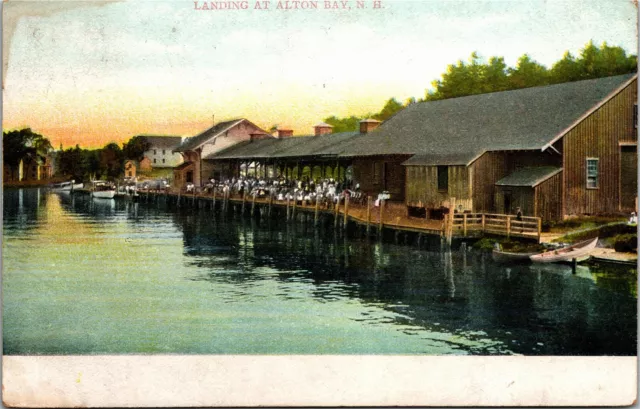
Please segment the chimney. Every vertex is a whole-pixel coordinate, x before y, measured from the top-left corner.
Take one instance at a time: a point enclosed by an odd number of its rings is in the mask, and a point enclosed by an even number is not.
[[[373,119],[365,119],[361,121],[360,122],[360,133],[362,134],[366,134],[374,130],[379,126],[381,122],[377,120]]]
[[[279,138],[283,138],[292,137],[293,135],[293,130],[284,128],[278,128],[277,131],[277,137]]]
[[[323,135],[332,133],[332,126],[326,123],[322,122],[314,126],[315,134],[315,136]]]

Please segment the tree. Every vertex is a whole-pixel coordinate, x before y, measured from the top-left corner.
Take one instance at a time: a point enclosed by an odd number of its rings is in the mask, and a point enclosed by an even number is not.
[[[402,104],[394,98],[389,99],[380,112],[371,117],[377,120],[384,121],[391,117],[397,112],[404,108]]]
[[[532,87],[546,85],[549,83],[549,72],[546,67],[533,60],[528,54],[525,54],[518,59],[516,67],[508,69],[508,75],[509,89],[515,89]]]
[[[41,135],[33,132],[30,128],[28,128],[3,133],[3,158],[4,162],[11,170],[11,175],[14,179],[21,160],[29,159],[34,160],[46,156],[52,148],[50,141]]]
[[[127,159],[138,160],[142,159],[144,152],[150,149],[151,145],[147,138],[142,135],[132,137],[128,142],[126,142],[123,146],[122,150],[124,155]]]
[[[340,118],[333,116],[323,119],[326,123],[333,126],[332,133],[346,132],[351,132],[359,129],[359,122],[369,116],[362,117],[358,117],[353,115],[347,118]]]
[[[100,150],[100,169],[103,177],[105,175],[110,179],[115,179],[123,172],[124,158],[124,153],[117,143],[109,143]]]
[[[63,175],[71,178],[77,181],[83,181],[86,177],[87,173],[87,168],[86,151],[82,150],[77,144],[74,148],[70,148],[59,153],[58,158],[58,172]]]
[[[637,59],[636,55],[629,55],[620,47],[611,47],[604,43],[599,47],[595,45],[590,40],[581,51],[577,59],[569,52],[565,53],[562,59],[553,64],[551,70],[533,60],[529,55],[525,54],[519,59],[515,68],[507,67],[503,57],[491,57],[484,64],[477,52],[473,52],[467,62],[461,60],[448,66],[446,72],[441,75],[441,79],[432,82],[432,89],[428,90],[424,100],[436,100],[492,92],[523,88],[631,73],[636,71]]]

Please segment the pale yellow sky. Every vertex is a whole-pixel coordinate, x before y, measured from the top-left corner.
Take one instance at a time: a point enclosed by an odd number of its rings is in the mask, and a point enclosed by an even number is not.
[[[191,136],[209,127],[214,113],[217,121],[242,116],[267,129],[274,124],[287,124],[299,135],[312,133],[312,126],[328,116],[360,115],[378,111],[389,98],[423,97],[426,89],[450,64],[476,50],[483,56],[503,55],[511,65],[525,52],[547,66],[561,57],[566,49],[576,53],[590,40],[623,46],[628,52],[636,53],[636,10],[631,1],[519,0],[382,1],[383,9],[372,9],[373,1],[365,1],[365,9],[356,9],[356,1],[350,1],[351,10],[326,10],[321,0],[316,10],[277,10],[278,1],[271,1],[271,10],[253,10],[253,0],[247,10],[204,11],[192,0],[128,1],[103,5],[95,2],[78,3],[81,7],[46,14],[46,7],[17,19],[5,59],[3,103],[3,129],[27,126],[48,137],[54,145],[101,146],[110,141],[122,142],[136,134],[172,134]],[[17,5],[5,2],[5,16]]]

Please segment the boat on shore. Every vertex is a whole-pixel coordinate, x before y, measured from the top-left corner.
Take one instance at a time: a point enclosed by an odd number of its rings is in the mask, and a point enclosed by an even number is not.
[[[496,249],[492,250],[492,257],[495,262],[500,263],[531,263],[531,256],[537,255],[541,252],[529,252],[525,253],[507,252]]]
[[[596,246],[598,241],[598,237],[583,241],[570,246],[533,255],[530,256],[531,262],[537,263],[571,262],[572,260],[581,261],[585,260],[589,257],[591,252]]]

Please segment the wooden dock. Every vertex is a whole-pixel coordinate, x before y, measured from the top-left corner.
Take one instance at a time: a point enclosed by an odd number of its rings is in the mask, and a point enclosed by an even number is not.
[[[375,206],[371,197],[363,204],[350,202],[348,198],[336,204],[331,204],[327,207],[318,202],[303,204],[293,200],[277,200],[272,197],[259,198],[245,195],[231,195],[227,193],[193,193],[138,190],[138,200],[143,202],[158,201],[174,204],[178,207],[209,208],[213,210],[227,211],[231,210],[253,217],[259,216],[270,217],[277,214],[287,221],[303,220],[312,220],[316,227],[322,219],[330,219],[335,229],[346,229],[350,226],[362,227],[369,234],[382,235],[384,231],[393,230],[396,234],[405,233],[442,237],[450,244],[453,238],[477,238],[486,234],[540,240],[541,219],[536,217],[517,217],[512,215],[469,213],[456,213],[445,215],[444,220],[437,220],[413,217],[409,217],[403,203],[381,201],[379,206]]]

